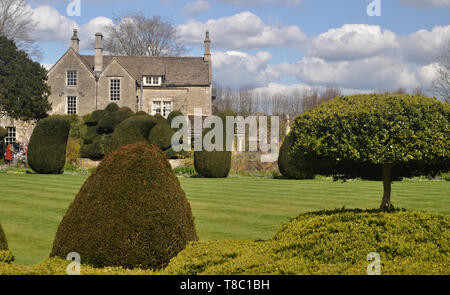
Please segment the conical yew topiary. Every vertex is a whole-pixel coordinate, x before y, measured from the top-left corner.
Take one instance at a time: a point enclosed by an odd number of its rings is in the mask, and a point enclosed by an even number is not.
[[[142,142],[121,147],[107,156],[85,183],[71,205],[58,228],[51,255],[64,258],[71,252],[80,253],[82,262],[96,267],[117,266],[128,268],[145,268],[158,269],[166,266],[171,258],[184,249],[188,242],[198,240],[190,205],[163,152],[157,147],[146,142]]]
[[[7,240],[4,232],[0,223],[0,263],[10,263],[14,261],[16,259],[15,258],[11,252],[10,250],[9,252]]]

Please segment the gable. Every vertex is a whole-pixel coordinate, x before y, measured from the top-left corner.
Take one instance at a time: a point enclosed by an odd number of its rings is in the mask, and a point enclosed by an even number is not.
[[[71,70],[78,70],[84,72],[83,74],[89,75],[95,77],[93,73],[89,67],[79,54],[78,54],[71,48],[69,48],[57,62],[52,66],[48,72],[48,77],[52,76],[56,72]]]

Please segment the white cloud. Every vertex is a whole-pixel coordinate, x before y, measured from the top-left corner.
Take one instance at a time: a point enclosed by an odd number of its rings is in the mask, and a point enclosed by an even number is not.
[[[219,82],[221,85],[233,87],[258,87],[266,85],[273,81],[279,81],[281,74],[273,70],[268,63],[272,57],[270,53],[264,51],[262,52],[258,52],[255,56],[239,51],[228,51],[226,52],[214,52],[212,56],[213,60],[213,71],[214,79]]]
[[[203,12],[210,10],[212,6],[208,1],[203,0],[200,0],[187,4],[181,8],[182,13],[185,15],[189,17],[194,17],[200,13]]]
[[[350,61],[334,61],[328,62],[320,58],[314,57],[306,57],[299,61],[292,64],[284,63],[274,67],[279,72],[287,75],[291,75],[303,82],[317,85],[334,86],[353,89],[372,89],[376,90],[389,89],[394,89],[399,87],[412,88],[420,86],[430,86],[421,84],[427,81],[426,77],[430,75],[429,68],[420,68],[418,74],[406,63],[397,59],[384,56],[377,56],[368,58]],[[423,77],[419,81],[418,77]]]
[[[424,8],[431,7],[429,8],[442,7],[450,7],[450,0],[399,0],[402,4],[408,7],[420,7]]]
[[[98,31],[105,35],[105,29],[104,31],[105,26],[114,24],[111,19],[104,17],[96,17],[80,27],[80,50],[93,50],[94,46],[95,39],[95,35]]]
[[[55,9],[49,6],[41,6],[34,9],[32,19],[36,24],[34,33],[33,33],[36,39],[37,40],[45,42],[58,41],[70,41],[70,37],[72,36],[72,32],[73,28],[77,28],[78,26],[76,22],[62,15]]]
[[[221,2],[228,4],[238,5],[245,6],[261,6],[266,4],[273,5],[294,6],[301,4],[304,0],[218,0]]]
[[[266,86],[254,89],[262,93],[277,94],[286,94],[284,95],[290,94],[294,91],[297,91],[301,93],[304,91],[310,92],[311,91],[317,90],[322,93],[328,87],[321,85],[315,85],[309,84],[299,83],[288,85],[276,83],[270,83]],[[371,93],[375,92],[372,90],[350,89],[346,88],[339,88],[339,89],[343,95],[347,95],[367,93]]]
[[[211,19],[204,23],[196,21],[191,21],[184,25],[178,26],[178,32],[182,41],[192,44],[202,44],[205,30],[210,29],[213,44],[216,48],[237,49],[249,49],[273,47],[284,46],[298,46],[307,40],[307,36],[301,30],[298,26],[290,26],[278,27],[265,24],[258,16],[250,12],[242,12],[232,16],[216,19]]]
[[[405,58],[410,61],[416,63],[428,64],[436,60],[436,59],[443,50],[446,43],[450,41],[450,25],[443,27],[439,26],[435,27],[430,31],[424,30],[420,30],[410,35],[398,37]]]
[[[388,30],[382,30],[380,26],[361,24],[347,24],[341,27],[331,29],[313,38],[311,43],[307,48],[308,55],[322,58],[326,60],[353,60],[373,56],[383,52],[389,51],[398,47],[395,34]]]
[[[93,48],[94,36],[96,32],[104,32],[104,26],[113,23],[111,19],[104,17],[97,17],[92,19],[87,23],[82,25],[81,27],[74,21],[61,14],[55,9],[49,6],[39,6],[33,10],[33,20],[36,24],[33,34],[36,39],[41,42],[60,42],[68,45],[74,28],[79,28],[80,46],[80,50],[90,50]]]

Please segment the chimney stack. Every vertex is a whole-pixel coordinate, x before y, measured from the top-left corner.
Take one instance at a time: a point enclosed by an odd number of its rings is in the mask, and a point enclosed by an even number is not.
[[[207,30],[204,42],[205,46],[204,61],[208,62],[209,66],[209,81],[211,85],[212,83],[212,69],[211,50],[211,42],[210,37],[209,30]]]
[[[79,53],[79,43],[80,41],[78,37],[78,30],[76,29],[73,30],[73,35],[71,39],[71,46],[75,51],[75,52]]]
[[[209,33],[208,29],[206,32],[206,36],[204,42],[205,46],[205,50],[204,57],[205,61],[210,61],[211,59],[211,53],[210,46],[211,42],[209,34]]]
[[[95,63],[94,72],[102,72],[103,70],[103,35],[100,33],[96,33],[95,36]]]

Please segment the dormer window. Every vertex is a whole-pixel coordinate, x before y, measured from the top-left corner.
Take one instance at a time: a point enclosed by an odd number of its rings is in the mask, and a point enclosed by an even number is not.
[[[144,86],[162,86],[163,76],[144,76]]]

